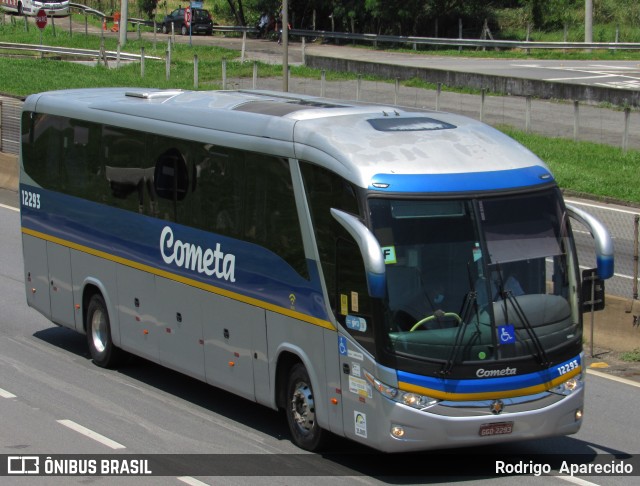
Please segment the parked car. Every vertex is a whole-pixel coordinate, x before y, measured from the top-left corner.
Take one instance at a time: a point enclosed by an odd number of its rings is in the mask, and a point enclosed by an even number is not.
[[[168,34],[172,32],[172,24],[175,32],[184,35],[189,35],[189,26],[185,21],[185,9],[181,7],[176,9],[164,18],[160,27],[163,34]],[[197,8],[191,8],[191,14],[192,18],[191,23],[191,34],[198,34],[202,33],[207,35],[211,35],[213,31],[213,23],[212,18],[208,10]]]

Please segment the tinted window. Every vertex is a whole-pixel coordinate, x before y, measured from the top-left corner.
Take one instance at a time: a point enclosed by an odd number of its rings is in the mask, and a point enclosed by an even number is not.
[[[281,257],[302,276],[309,278],[288,163],[285,159],[136,131],[48,115],[32,115],[26,112],[23,116],[23,158],[25,171],[38,184],[45,188],[131,211],[244,240],[265,247]]]
[[[335,208],[358,216],[360,214],[355,187],[336,174],[309,163],[301,163],[301,168],[323,272],[331,306],[338,321],[349,330],[356,340],[373,354],[374,350],[373,329],[371,318],[371,303],[368,293],[363,262],[359,249],[349,234],[331,215],[330,209]],[[361,318],[366,324],[366,330],[355,329],[346,322]]]

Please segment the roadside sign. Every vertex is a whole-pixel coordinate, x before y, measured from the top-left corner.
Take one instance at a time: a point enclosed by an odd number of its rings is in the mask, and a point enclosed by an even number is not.
[[[188,6],[185,10],[185,21],[186,25],[190,26],[191,20],[191,8],[189,7]]]
[[[35,19],[37,27],[42,30],[46,27],[47,23],[47,17],[46,13],[44,9],[39,9],[36,15],[36,19]]]

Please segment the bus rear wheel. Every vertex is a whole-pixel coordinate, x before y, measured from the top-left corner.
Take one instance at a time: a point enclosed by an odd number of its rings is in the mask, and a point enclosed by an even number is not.
[[[317,451],[326,443],[328,432],[322,429],[317,422],[314,396],[307,370],[302,364],[298,363],[291,369],[287,384],[286,405],[285,409],[289,428],[294,442],[298,447],[310,451]]]
[[[86,321],[86,332],[90,353],[93,361],[96,365],[106,368],[115,366],[119,362],[122,355],[122,351],[114,345],[111,336],[110,321],[106,305],[104,299],[100,294],[92,295],[87,308]]]

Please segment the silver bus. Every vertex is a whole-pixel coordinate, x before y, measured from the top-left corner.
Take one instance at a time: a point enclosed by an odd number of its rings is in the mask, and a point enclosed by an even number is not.
[[[102,88],[47,92],[29,96],[23,106],[20,177],[21,221],[27,303],[57,324],[85,334],[94,363],[113,368],[129,352],[285,413],[293,442],[306,450],[319,450],[333,433],[383,451],[409,451],[486,444],[576,433],[582,424],[584,395],[583,312],[604,306],[604,280],[613,275],[613,246],[607,230],[586,212],[566,206],[550,169],[530,151],[490,126],[458,115],[263,91],[197,91]],[[597,268],[580,273],[570,217],[586,225],[594,237]]]

